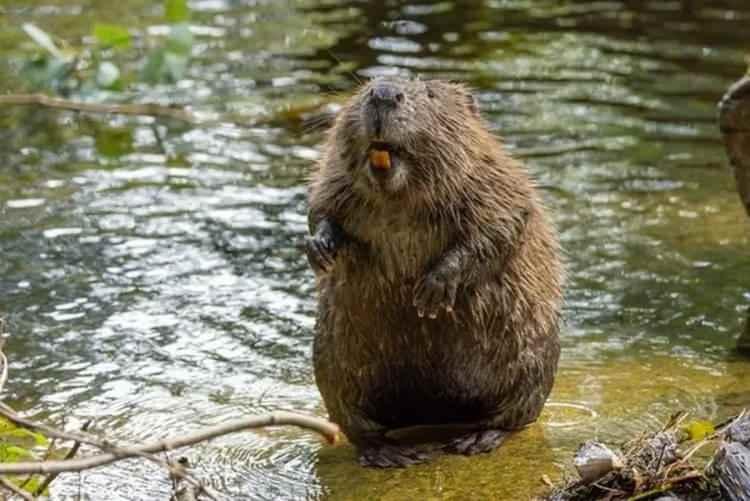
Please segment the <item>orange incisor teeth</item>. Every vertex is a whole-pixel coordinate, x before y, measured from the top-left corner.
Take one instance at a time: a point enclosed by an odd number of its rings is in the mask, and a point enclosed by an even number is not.
[[[375,167],[381,169],[391,169],[391,163],[390,152],[383,150],[376,150],[374,149],[369,151],[369,159],[371,164]]]

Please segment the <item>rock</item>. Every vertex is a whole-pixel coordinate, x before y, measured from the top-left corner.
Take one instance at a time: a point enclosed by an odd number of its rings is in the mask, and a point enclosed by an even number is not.
[[[734,421],[725,431],[725,440],[729,442],[738,442],[742,444],[746,447],[750,448],[750,414],[746,414]]]
[[[720,484],[722,493],[725,498],[730,501],[750,501],[750,450],[742,444],[738,442],[729,442],[723,444],[714,457],[713,462],[713,472],[718,479]]]
[[[623,467],[623,461],[616,453],[603,444],[593,441],[587,441],[579,447],[574,459],[574,465],[584,483],[591,483],[599,479],[611,471],[619,469]]]

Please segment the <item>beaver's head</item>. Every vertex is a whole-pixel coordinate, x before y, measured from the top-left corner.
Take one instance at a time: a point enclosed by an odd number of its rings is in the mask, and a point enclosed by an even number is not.
[[[459,169],[473,161],[471,155],[482,141],[477,136],[486,134],[473,96],[462,85],[440,81],[411,80],[399,78],[377,78],[363,85],[346,106],[339,119],[333,139],[337,142],[353,175],[374,192],[395,193],[402,191],[408,186],[427,188],[452,175],[451,169]]]

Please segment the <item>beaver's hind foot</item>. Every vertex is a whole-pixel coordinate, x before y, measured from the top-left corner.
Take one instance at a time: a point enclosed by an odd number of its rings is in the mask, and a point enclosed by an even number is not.
[[[360,453],[359,461],[362,466],[382,468],[401,468],[417,464],[423,463],[429,460],[431,455],[427,451],[410,446],[390,445],[378,445],[361,450]]]
[[[447,453],[466,455],[471,455],[490,452],[500,446],[505,440],[509,436],[510,432],[503,430],[482,430],[458,437],[450,442],[443,450]]]

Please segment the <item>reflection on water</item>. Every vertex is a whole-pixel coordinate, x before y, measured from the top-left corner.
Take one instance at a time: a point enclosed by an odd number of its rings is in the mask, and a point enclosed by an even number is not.
[[[160,121],[161,145],[149,120],[8,109],[0,117],[0,302],[15,334],[7,351],[12,360],[12,403],[54,421],[66,416],[71,425],[90,417],[116,437],[140,441],[275,408],[324,414],[312,379],[310,353],[314,305],[312,277],[297,246],[306,231],[304,179],[321,139],[320,132],[300,125],[298,111],[336,102],[363,77],[391,72],[462,80],[473,86],[488,120],[539,179],[562,236],[570,271],[561,368],[552,401],[540,423],[519,434],[497,453],[483,458],[450,458],[405,471],[370,471],[357,467],[350,447],[324,448],[316,438],[295,430],[271,430],[222,438],[189,452],[201,475],[235,499],[333,498],[521,499],[542,488],[541,473],[556,477],[583,436],[621,441],[629,433],[656,425],[677,408],[713,419],[750,404],[750,364],[730,355],[749,297],[748,223],[735,194],[716,131],[715,104],[729,82],[743,72],[750,8],[743,0],[593,2],[508,0],[425,2],[289,1],[199,1],[191,2],[197,43],[189,78],[175,88],[147,89],[147,97],[191,104],[200,114],[230,113],[267,124],[250,127],[228,124],[193,127]],[[125,22],[143,31],[160,21],[152,3],[139,0],[118,3],[0,0],[0,11],[11,21],[0,28],[0,90],[18,90],[14,68],[30,49],[17,26],[28,20],[74,41],[89,32],[91,20]],[[165,499],[170,487],[147,466],[134,461],[85,474],[84,487],[91,499]],[[56,485],[59,496],[78,491],[78,476],[68,476]]]

